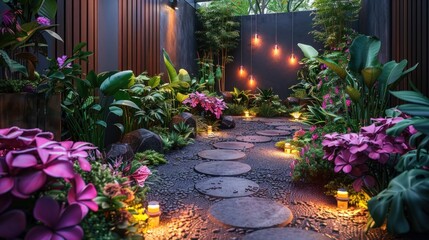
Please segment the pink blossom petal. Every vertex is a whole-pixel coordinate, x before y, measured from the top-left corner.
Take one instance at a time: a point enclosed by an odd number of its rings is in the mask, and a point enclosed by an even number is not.
[[[30,154],[22,154],[16,155],[11,152],[8,153],[6,157],[8,163],[10,163],[10,165],[8,166],[19,168],[27,168],[35,166],[37,163],[37,159],[34,155]]]
[[[69,206],[68,206],[62,214],[60,218],[55,227],[57,229],[61,229],[65,228],[72,227],[79,224],[82,218],[82,214],[81,207],[77,204],[73,204]]]
[[[43,170],[47,175],[58,178],[66,178],[70,179],[74,177],[74,171],[72,163],[68,161],[60,160],[56,160],[48,164]]]
[[[79,240],[83,239],[84,233],[81,227],[79,226],[75,226],[73,227],[59,230],[56,233],[65,239],[70,240]]]
[[[53,238],[54,233],[48,228],[44,226],[38,226],[31,228],[29,232],[27,234],[25,238],[25,240],[35,240],[33,239],[42,240],[52,240]]]
[[[349,164],[348,164],[344,166],[343,171],[345,173],[350,173],[352,169],[352,166]]]
[[[33,171],[20,176],[16,178],[15,185],[16,190],[20,193],[22,194],[29,195],[33,193],[43,187],[46,182],[47,177],[45,173],[41,171]]]
[[[9,177],[2,177],[4,178],[0,178],[0,194],[3,194],[10,191],[14,186],[14,179]]]
[[[58,222],[61,212],[59,211],[61,211],[59,203],[55,200],[49,197],[45,196],[37,200],[37,201],[34,208],[33,214],[36,219],[42,222],[47,226],[51,228],[54,228]]]

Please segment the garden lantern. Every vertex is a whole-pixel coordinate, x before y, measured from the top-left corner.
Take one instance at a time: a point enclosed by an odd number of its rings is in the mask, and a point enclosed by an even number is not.
[[[337,207],[340,209],[347,209],[348,207],[348,201],[349,199],[347,190],[343,189],[338,189],[337,194],[337,198],[336,196],[337,202]]]
[[[210,136],[213,134],[213,129],[211,125],[208,125],[207,128],[207,135]]]
[[[245,118],[249,118],[250,117],[250,113],[247,109],[246,111],[244,111]]]
[[[285,143],[284,146],[284,152],[288,154],[292,153],[291,152],[291,144],[289,143]]]
[[[149,217],[148,220],[148,227],[150,228],[154,228],[159,226],[160,218],[161,213],[160,208],[159,202],[155,201],[150,201],[148,204],[147,209],[147,213]]]
[[[298,121],[301,115],[301,113],[297,111],[298,112],[292,112],[291,114],[296,121]]]

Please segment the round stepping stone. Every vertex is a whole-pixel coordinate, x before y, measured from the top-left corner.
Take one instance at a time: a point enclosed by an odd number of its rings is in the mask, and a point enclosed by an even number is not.
[[[293,218],[292,212],[286,207],[274,201],[260,198],[248,197],[244,197],[240,198],[235,198],[223,200],[216,203],[209,209],[210,216],[224,224],[238,228],[265,228],[289,224]]]
[[[200,192],[206,195],[214,197],[219,197],[228,198],[248,196],[255,193],[259,190],[259,185],[253,181],[241,178],[233,177],[217,177],[215,178],[210,178],[204,181],[195,184],[195,188]]]
[[[258,135],[267,136],[286,136],[291,134],[291,132],[290,131],[278,130],[264,130],[256,132]]]
[[[242,240],[266,240],[268,235],[270,240],[328,240],[331,239],[320,233],[315,232],[296,228],[287,227],[285,228],[272,228],[260,230],[247,235]]]
[[[198,157],[199,155],[201,158],[213,160],[224,160],[222,161],[236,160],[240,159],[246,156],[245,153],[239,151],[233,150],[229,150],[218,149],[214,150],[205,150],[198,153]]]
[[[270,123],[265,123],[266,125],[271,126],[287,126],[290,124],[287,122],[268,122]]]
[[[249,172],[252,168],[247,164],[242,163],[238,162],[224,161],[213,161],[211,162],[207,162],[199,164],[194,168],[196,171],[205,174],[219,176],[231,176],[243,174]]]
[[[259,118],[257,119],[261,122],[267,123],[278,122],[279,122],[283,119],[275,118]]]
[[[303,128],[299,126],[279,126],[275,128],[278,130],[290,130],[295,131]]]
[[[236,138],[238,141],[254,143],[259,143],[270,142],[272,139],[269,137],[254,135],[250,135],[246,136],[239,136]]]
[[[239,150],[244,150],[255,147],[254,146],[254,144],[242,142],[220,142],[213,144],[214,147],[222,149]]]

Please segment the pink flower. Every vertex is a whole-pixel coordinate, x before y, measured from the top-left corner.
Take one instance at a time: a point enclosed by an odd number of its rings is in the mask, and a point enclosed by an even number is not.
[[[150,169],[146,166],[141,166],[131,175],[130,176],[131,179],[135,180],[140,187],[144,187],[144,183],[146,180],[151,174],[151,173]]]
[[[98,209],[98,205],[94,201],[94,200],[97,196],[97,192],[93,184],[90,184],[86,185],[81,176],[77,174],[75,174],[75,178],[72,182],[72,188],[69,190],[67,199],[69,204],[73,204],[74,203],[78,204],[81,208],[82,212],[82,217],[86,216],[87,212],[88,214],[88,209],[91,209],[93,211],[97,211]]]
[[[45,17],[38,17],[36,20],[38,24],[43,26],[47,26],[51,25],[50,21],[51,20]]]
[[[311,133],[315,131],[317,128],[314,124],[309,130]]]
[[[318,139],[319,137],[320,136],[316,133],[314,134],[312,134],[312,140],[314,141]]]
[[[327,107],[327,106],[325,99],[322,103],[322,107],[321,105],[322,109],[326,109]]]
[[[346,102],[346,106],[349,107],[350,107],[351,103],[351,100],[347,99]]]
[[[339,88],[337,85],[335,88],[335,94],[338,95],[339,95]]]
[[[61,69],[64,68],[71,68],[71,63],[67,63],[66,65],[66,62],[68,58],[66,55],[64,55],[62,56],[57,58],[58,67]]]

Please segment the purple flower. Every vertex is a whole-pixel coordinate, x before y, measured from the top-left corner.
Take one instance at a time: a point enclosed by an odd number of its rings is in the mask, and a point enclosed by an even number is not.
[[[34,239],[59,239],[78,240],[83,238],[83,231],[79,224],[82,218],[82,214],[80,206],[77,204],[73,204],[65,208],[60,206],[58,202],[51,198],[46,196],[39,199],[36,203],[33,214],[36,219],[44,224],[43,226],[35,226],[28,232],[25,239],[27,240]]]
[[[311,133],[315,131],[317,128],[314,124],[309,130]]]
[[[38,24],[43,26],[47,26],[51,25],[50,21],[51,20],[45,17],[38,17],[36,20]]]
[[[312,140],[314,141],[318,139],[319,137],[320,136],[316,133],[314,134],[312,134]]]
[[[12,202],[12,198],[7,195],[0,195],[0,238],[5,239],[14,239],[20,235],[24,231],[26,227],[26,217],[23,211],[19,210],[11,210],[7,211]]]
[[[76,174],[72,182],[72,188],[69,190],[68,195],[68,203],[71,204],[76,203],[81,207],[82,213],[82,219],[88,213],[88,209],[91,209],[93,211],[97,211],[98,209],[98,205],[92,200],[97,197],[97,192],[93,184],[90,184],[86,185],[81,176],[77,174]]]
[[[347,99],[346,102],[346,106],[349,107],[350,107],[351,103],[351,100]]]
[[[64,55],[62,56],[57,58],[57,62],[58,66],[60,69],[65,68],[71,68],[71,63],[66,63],[66,62],[68,58],[66,55]]]
[[[59,157],[60,160],[63,160],[78,161],[80,168],[85,171],[90,171],[91,169],[91,165],[87,160],[89,156],[88,151],[95,150],[96,148],[90,143],[84,142],[80,142],[64,141],[60,143],[62,147],[64,147],[66,154],[62,156]]]

